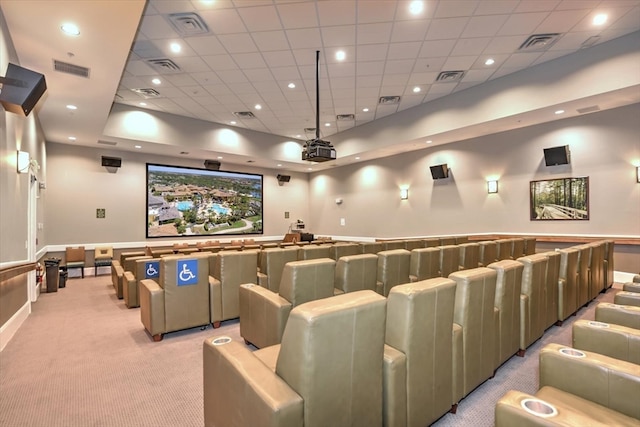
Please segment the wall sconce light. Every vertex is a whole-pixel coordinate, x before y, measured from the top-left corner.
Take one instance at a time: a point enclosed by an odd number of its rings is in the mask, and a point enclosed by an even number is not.
[[[401,200],[407,200],[408,198],[408,188],[401,188],[400,190],[400,194]]]
[[[498,181],[496,180],[489,180],[491,181],[487,181],[487,190],[489,194],[498,193]]]
[[[640,182],[640,167],[639,165],[636,169],[637,181],[639,184]]]
[[[17,172],[20,173],[28,173],[30,165],[30,157],[28,152],[23,152],[18,150],[17,153]]]

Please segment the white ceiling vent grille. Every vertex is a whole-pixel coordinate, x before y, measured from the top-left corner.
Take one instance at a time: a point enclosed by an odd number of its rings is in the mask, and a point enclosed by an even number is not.
[[[243,111],[239,112],[233,112],[234,116],[235,116],[241,119],[251,119],[255,118],[255,116],[252,112],[248,111]]]
[[[152,88],[138,88],[136,89],[130,89],[134,92],[142,96],[147,99],[152,98],[156,98],[160,97],[160,93],[156,90]]]
[[[117,144],[117,142],[106,141],[98,140],[97,143],[100,144],[112,146],[116,146]]]
[[[521,45],[518,50],[522,51],[533,52],[544,51],[551,47],[560,37],[560,33],[549,33],[547,34],[537,34],[529,36]]]
[[[438,82],[457,82],[461,80],[464,76],[465,75],[465,71],[461,70],[455,70],[453,71],[444,71],[440,72],[435,81]]]
[[[379,99],[379,105],[390,105],[399,104],[402,97],[398,96],[381,96]]]
[[[578,108],[576,111],[581,114],[591,113],[593,112],[600,111],[600,109],[598,105],[594,105],[592,106],[585,107],[581,108]]]
[[[189,12],[187,13],[174,13],[168,15],[168,19],[171,24],[176,30],[179,33],[184,36],[195,36],[209,33],[208,27],[202,18],[196,13]]]
[[[354,121],[355,119],[355,115],[353,114],[340,114],[336,116],[336,120],[339,121]]]
[[[90,71],[89,68],[76,65],[57,60],[54,59],[54,69],[57,71],[78,76],[82,77],[89,78]]]
[[[166,58],[158,58],[156,59],[148,59],[146,62],[152,67],[159,72],[163,74],[171,74],[183,72],[180,68],[173,60]]]

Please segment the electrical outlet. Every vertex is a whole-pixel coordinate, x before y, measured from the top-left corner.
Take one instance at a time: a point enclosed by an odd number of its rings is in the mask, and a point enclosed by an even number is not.
[[[341,226],[345,226],[346,225],[346,221],[345,218],[340,218],[340,224]]]

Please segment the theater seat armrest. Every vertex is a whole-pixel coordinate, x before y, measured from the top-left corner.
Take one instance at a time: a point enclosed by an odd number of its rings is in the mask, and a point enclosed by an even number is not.
[[[209,286],[210,290],[209,294],[210,298],[210,319],[211,323],[221,321],[222,319],[222,289],[220,280],[219,280],[212,276],[209,276]]]
[[[221,426],[252,426],[263,425],[291,427],[304,425],[303,399],[268,367],[263,363],[242,343],[232,341],[226,337],[213,337],[205,340],[203,349],[204,405],[204,419],[206,427]]]
[[[452,380],[453,384],[452,389],[453,394],[452,399],[452,404],[457,404],[464,396],[464,359],[463,336],[462,326],[454,322],[452,330],[452,352],[453,376]]]
[[[137,289],[134,288],[137,287],[137,281],[132,272],[126,271],[124,275],[122,282],[122,296],[125,300],[125,305],[129,308],[138,306]]]
[[[406,387],[407,376],[406,355],[400,351],[390,346],[385,344],[383,358],[383,412],[384,426],[389,427],[403,427],[407,425],[407,392]]]
[[[257,276],[258,285],[262,287],[268,288],[268,276],[265,274],[261,272],[259,272],[258,271]]]
[[[140,310],[141,320],[144,326],[151,335],[154,336],[165,332],[165,315],[164,290],[160,287],[158,283],[151,279],[145,279],[140,282]]]
[[[378,281],[376,283],[376,292],[379,294],[384,296],[384,287],[382,282]]]

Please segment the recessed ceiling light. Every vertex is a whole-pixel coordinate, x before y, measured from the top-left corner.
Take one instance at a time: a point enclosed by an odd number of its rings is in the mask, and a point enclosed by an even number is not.
[[[159,85],[161,82],[162,81],[158,78],[154,78],[153,80],[152,78],[152,83],[156,85]]]
[[[424,8],[424,4],[423,1],[421,1],[415,0],[410,3],[409,8],[409,12],[413,15],[417,15],[423,12]]]
[[[292,89],[296,87],[295,83],[292,82],[288,84],[288,88]]]
[[[254,108],[257,110],[261,110],[262,108],[263,107],[259,104],[256,104]]]
[[[360,160],[360,157],[355,157],[355,160]]]
[[[281,164],[277,164],[278,167],[281,167],[283,165]]]
[[[340,50],[341,51],[337,51],[335,56],[337,61],[343,61],[346,57],[346,53],[344,51]]]
[[[421,88],[417,86],[413,88],[413,92],[415,93],[419,93],[421,90]]]
[[[69,136],[68,139],[72,141],[75,141],[76,139],[77,138],[73,136]]]
[[[311,171],[313,170],[313,168],[309,168],[306,170]]]
[[[174,42],[170,44],[170,48],[172,52],[177,53],[179,53],[181,50],[181,46],[179,43],[175,42]]]
[[[331,124],[327,122],[326,124],[325,122],[325,127],[330,127],[331,125]]]
[[[596,25],[602,25],[605,23],[606,23],[608,17],[607,14],[601,13],[603,14],[597,14],[593,19],[593,24]]]
[[[428,144],[432,143],[432,140],[427,140],[426,143]]]
[[[80,34],[80,30],[79,29],[75,24],[70,23],[66,23],[61,26],[61,30],[66,34],[76,36]]]
[[[223,159],[223,157],[221,156],[217,156],[217,159]]]
[[[368,112],[369,110],[369,108],[363,108],[362,111],[364,112]]]
[[[485,65],[493,65],[495,62],[495,60],[491,58],[490,58],[485,61]]]
[[[232,125],[234,125],[238,122],[234,121],[230,121],[231,126]]]
[[[139,149],[143,148],[139,145],[135,145],[134,148]]]
[[[72,110],[76,110],[77,108],[77,106],[69,104],[69,105],[66,106],[67,109]]]
[[[141,106],[145,106],[148,104],[144,102],[140,102],[139,105]]]
[[[562,114],[566,111],[561,109],[556,111],[555,110],[555,114],[560,115],[558,114]]]

